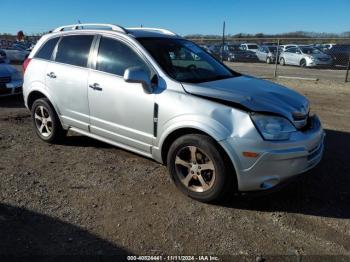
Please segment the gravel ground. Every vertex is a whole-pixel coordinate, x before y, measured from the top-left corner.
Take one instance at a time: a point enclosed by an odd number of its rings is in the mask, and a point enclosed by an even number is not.
[[[347,151],[350,147],[350,85],[343,84],[286,81],[280,83],[290,86],[306,95],[311,101],[313,111],[319,114],[327,133],[325,155],[321,164],[305,177],[282,191],[268,196],[230,199],[219,205],[212,205],[200,203],[183,196],[170,181],[165,167],[151,160],[70,132],[65,143],[58,145],[49,145],[38,139],[33,130],[29,113],[23,106],[22,97],[0,98],[0,254],[46,254],[50,255],[71,254],[121,254],[128,253],[148,255],[166,254],[177,255],[191,254],[234,255],[249,255],[254,258],[259,255],[345,255],[350,256],[350,155]]]

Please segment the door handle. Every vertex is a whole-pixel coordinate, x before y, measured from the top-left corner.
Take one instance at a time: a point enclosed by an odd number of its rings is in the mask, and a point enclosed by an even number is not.
[[[54,72],[51,72],[46,75],[51,78],[56,78],[56,76]]]
[[[94,83],[93,85],[89,85],[89,87],[93,89],[93,90],[102,91],[102,89],[98,83]]]

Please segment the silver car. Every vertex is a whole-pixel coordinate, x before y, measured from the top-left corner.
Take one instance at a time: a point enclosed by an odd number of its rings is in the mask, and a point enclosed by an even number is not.
[[[279,61],[281,65],[296,65],[302,67],[310,67],[325,66],[329,66],[333,64],[333,60],[331,56],[324,53],[320,50],[316,48],[309,46],[295,46],[297,47],[292,47],[285,50],[280,56]]]
[[[324,132],[317,116],[309,114],[309,101],[298,93],[277,84],[237,73],[216,60],[197,45],[167,30],[151,28],[127,28],[105,24],[78,24],[59,28],[41,38],[24,64],[24,98],[26,106],[31,112],[36,133],[42,140],[52,143],[64,138],[68,129],[153,159],[166,165],[174,182],[186,195],[201,201],[212,201],[222,198],[229,192],[247,192],[278,188],[289,180],[311,169],[320,162],[323,152]]]

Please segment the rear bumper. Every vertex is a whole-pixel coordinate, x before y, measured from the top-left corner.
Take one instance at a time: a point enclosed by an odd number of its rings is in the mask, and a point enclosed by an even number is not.
[[[20,94],[22,93],[22,89],[23,81],[21,80],[15,80],[17,81],[12,81],[8,83],[6,83],[0,84],[0,97],[7,96],[15,95]]]
[[[306,132],[298,132],[288,141],[281,141],[273,142],[265,141],[261,142],[246,140],[241,138],[237,139],[230,139],[226,140],[226,146],[232,147],[229,154],[235,166],[239,191],[259,191],[270,190],[281,185],[286,181],[301,174],[305,173],[316,166],[322,159],[324,148],[324,140],[325,134],[317,117],[314,118],[315,126]],[[259,156],[256,158],[246,158],[241,153],[245,151],[258,152]]]

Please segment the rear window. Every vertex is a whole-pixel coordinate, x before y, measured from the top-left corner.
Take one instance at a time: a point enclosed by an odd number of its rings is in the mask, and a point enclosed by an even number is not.
[[[59,44],[57,51],[56,57],[55,61],[68,64],[82,67],[86,67],[87,65],[88,58],[93,37],[92,35],[75,35],[71,36],[67,36],[63,37]]]
[[[34,58],[38,58],[42,59],[49,60],[51,59],[52,53],[59,39],[59,37],[57,37],[49,40],[44,44],[36,54],[34,57]]]

